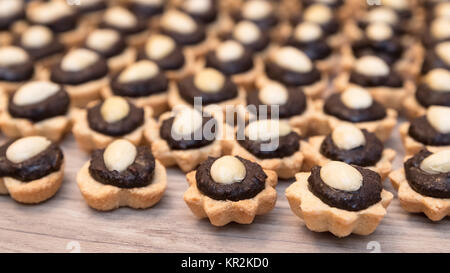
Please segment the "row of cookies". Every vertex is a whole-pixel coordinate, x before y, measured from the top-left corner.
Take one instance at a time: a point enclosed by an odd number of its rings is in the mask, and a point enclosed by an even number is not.
[[[371,170],[336,161],[332,161],[321,167],[314,167],[310,179],[303,173],[297,175],[298,180],[287,189],[286,195],[294,212],[305,219],[308,228],[314,231],[330,231],[337,236],[343,237],[353,233],[365,235],[372,233],[385,214],[385,210],[392,198],[392,194],[382,189],[380,176]],[[197,218],[208,217],[213,225],[222,226],[232,221],[244,224],[250,224],[256,215],[266,214],[274,208],[277,197],[275,189],[277,177],[275,172],[264,169],[257,163],[238,156],[224,156],[220,157],[210,157],[200,165],[198,169],[187,174],[189,187],[184,196],[184,200]],[[113,142],[104,149],[94,150],[90,161],[83,165],[77,176],[77,182],[81,192],[89,206],[99,210],[109,210],[124,206],[135,208],[147,208],[153,206],[162,198],[167,184],[166,171],[161,163],[154,159],[148,147],[137,147],[127,140],[120,139]],[[64,157],[59,147],[44,137],[27,137],[8,142],[1,147],[2,174],[1,185],[2,194],[8,193],[17,201],[25,203],[36,203],[44,201],[54,195],[61,185],[64,171]],[[337,196],[331,189],[339,189],[343,192]],[[314,187],[308,188],[307,182],[313,183]],[[343,224],[344,218],[347,223]]]
[[[448,28],[450,24],[449,16],[450,2],[446,1],[430,1],[425,6],[425,16],[424,33],[421,38],[422,51],[424,52],[424,57],[420,67],[420,75],[415,93],[409,95],[403,102],[403,110],[410,122],[401,125],[399,129],[402,141],[405,147],[406,155],[404,161],[403,168],[392,172],[389,176],[393,186],[397,190],[401,206],[406,210],[413,213],[422,212],[430,219],[434,221],[439,221],[450,214],[449,188],[448,173],[448,161],[450,157],[450,99],[449,95],[450,87],[450,63],[449,59],[450,49]]]
[[[346,236],[351,233],[366,234],[373,232],[385,214],[392,197],[390,193],[382,189],[381,176],[372,170],[336,161],[331,161],[320,166],[313,167],[310,173],[300,173],[296,175],[297,181],[285,191],[294,212],[304,219],[308,228],[315,231],[330,231],[339,237]],[[208,217],[214,225],[224,225],[232,221],[243,223],[251,223],[255,215],[267,213],[275,206],[276,194],[273,188],[276,184],[276,172],[264,170],[256,163],[237,156],[226,156],[219,158],[210,157],[196,170],[186,175],[190,186],[184,197],[185,201],[197,217]],[[137,147],[125,140],[116,140],[104,149],[96,150],[92,155],[92,160],[84,165],[78,174],[77,181],[83,195],[90,206],[100,210],[109,210],[122,206],[128,206],[136,208],[146,208],[158,202],[166,188],[165,169],[151,154],[148,147]],[[9,142],[2,146],[2,172],[6,177],[2,177],[2,193],[10,193],[13,198],[20,202],[33,203],[42,201],[54,194],[61,184],[64,163],[62,154],[59,148],[43,137],[28,137]],[[407,197],[410,207],[404,207],[409,211],[417,212],[424,211],[432,220],[439,220],[447,214],[448,207],[441,200],[446,193],[445,177],[448,172],[448,150],[433,154],[425,150],[406,162],[405,169],[408,179],[407,183],[399,171],[393,172],[391,178],[403,194],[399,198]],[[334,138],[342,143],[346,142],[338,134]],[[443,184],[436,188],[436,180]],[[414,185],[414,191],[408,185]]]
[[[165,168],[158,161],[154,159],[149,148],[144,146],[137,147],[127,140],[120,139],[113,142],[105,149],[97,150],[92,153],[92,159],[84,165],[78,174],[77,179],[80,190],[89,205],[99,210],[109,210],[123,206],[129,206],[135,208],[147,208],[152,206],[160,200],[166,188],[167,181]],[[40,203],[52,197],[59,189],[63,183],[65,161],[63,153],[57,144],[42,136],[32,136],[8,141],[0,147],[1,168],[0,194],[8,194],[15,200],[22,203],[33,204]]]
[[[81,149],[89,152],[98,148],[103,148],[116,138],[125,138],[136,144],[142,143],[144,135],[149,143],[159,140],[160,136],[167,135],[166,140],[170,137],[170,130],[165,134],[160,131],[166,120],[172,117],[176,111],[163,113],[157,122],[151,117],[155,108],[118,96],[110,96],[104,100],[91,102],[86,109],[70,109],[70,96],[63,86],[47,81],[33,81],[22,86],[8,99],[4,94],[2,100],[3,110],[0,116],[0,127],[5,134],[12,138],[34,135],[42,135],[57,142],[71,129]],[[248,104],[241,104],[245,96],[231,80],[215,70],[205,69],[180,81],[168,94],[170,103],[171,92],[175,92],[177,103],[172,106],[191,105],[181,98],[187,98],[192,104],[196,97],[207,101],[213,99],[205,108],[206,113],[214,106],[220,109],[220,117],[225,110],[232,113],[237,112],[239,121],[247,122],[246,118],[250,115],[259,116],[263,113],[261,109],[271,109],[274,105],[270,98],[277,97],[280,114],[279,118],[289,126],[289,131],[296,129],[303,138],[314,129],[317,134],[325,135],[329,134],[340,125],[350,123],[374,136],[380,143],[387,140],[396,122],[396,114],[394,110],[385,108],[372,97],[369,92],[361,88],[350,88],[344,92],[331,95],[324,101],[311,102],[301,89],[287,88],[277,83],[270,83],[259,91],[247,94]],[[158,69],[156,65],[148,61],[143,61],[132,65],[121,74],[119,78],[138,77]],[[185,171],[193,169],[203,158],[177,164]],[[158,81],[157,77],[138,82],[135,86],[141,86],[149,81]],[[288,175],[282,175],[283,179],[291,177],[302,166],[298,166]],[[237,138],[233,134],[222,141],[228,143]],[[162,149],[163,145],[155,145],[154,151]],[[220,127],[227,121],[221,116]],[[284,103],[278,99],[284,95]],[[258,152],[252,153],[258,158]],[[180,147],[176,143],[172,147]],[[226,131],[233,131],[232,127]],[[239,105],[236,109],[233,105]],[[253,121],[253,117],[247,119]],[[311,137],[310,142],[315,140]],[[228,122],[226,128],[230,127]],[[183,147],[188,149],[193,147]]]
[[[205,65],[214,67],[227,74],[240,74],[235,77],[238,83],[252,81],[260,68],[258,59],[249,58],[249,53],[227,40],[224,45],[217,48],[215,54],[203,52],[208,48],[213,47],[215,43],[205,40],[205,32],[201,30],[201,25],[196,23],[185,14],[174,10],[162,14],[160,32],[166,33],[178,44],[190,49],[197,53],[202,52],[208,55],[202,60]],[[301,48],[309,58],[317,61],[317,67],[321,70],[334,65],[323,65],[328,62],[328,56],[334,55],[326,41],[327,35],[337,32],[334,16],[330,9],[323,5],[316,5],[308,6],[303,15],[306,21],[302,19],[291,35],[285,45]],[[279,71],[279,66],[272,66],[269,60],[265,70],[270,79],[274,79],[289,85],[302,86],[313,97],[319,97],[327,78],[317,73],[316,67],[311,68],[309,63],[298,65],[287,71]],[[253,49],[261,43],[267,43],[267,37],[257,28],[258,24],[249,20],[240,22],[232,27],[232,37]],[[99,53],[112,50],[116,53],[121,50],[115,48],[119,43],[117,36],[108,31],[100,29],[94,32],[86,41],[86,46]],[[174,46],[169,39],[156,39],[158,43],[148,43],[145,48],[159,48],[159,50],[144,50],[144,57],[153,60],[176,53],[176,50],[171,50]],[[259,8],[244,8],[243,12],[250,9],[248,17],[257,16],[269,17],[270,9],[266,7],[266,1],[247,1],[251,3],[257,2],[249,6],[264,6]],[[293,62],[302,60],[302,54],[292,54],[292,50],[277,50],[275,59],[281,58],[280,63],[284,59],[288,60],[292,57],[297,57]],[[171,61],[170,66],[176,66],[177,70],[183,67],[193,67],[189,64],[180,67],[181,60],[178,56],[178,61],[166,58],[160,59],[159,65],[164,69],[168,66],[167,62]],[[121,12],[106,12],[105,17],[120,18],[125,17],[125,9],[121,7]],[[404,86],[398,78],[391,80],[396,87]],[[130,62],[129,53],[126,59],[120,54],[122,65]],[[262,15],[251,14],[253,10],[264,11]],[[267,77],[262,76],[257,82],[264,83]],[[190,34],[200,32],[202,35],[187,35],[184,31]],[[324,21],[323,25],[317,24],[319,19]],[[290,76],[292,70],[299,73]],[[330,26],[334,26],[332,30],[326,31]],[[390,97],[383,99],[389,102]],[[373,61],[365,64],[372,65]],[[110,68],[116,67],[112,63]],[[206,35],[209,38],[215,35]],[[222,61],[217,57],[222,56]],[[249,69],[252,65],[253,60],[253,69]],[[381,71],[386,71],[385,66]]]

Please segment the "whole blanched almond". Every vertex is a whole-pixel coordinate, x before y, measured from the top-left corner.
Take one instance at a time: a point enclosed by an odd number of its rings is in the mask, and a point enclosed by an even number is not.
[[[51,141],[44,137],[38,136],[33,136],[31,137],[25,137],[17,140],[11,144],[8,148],[6,152],[6,158],[10,161],[14,163],[18,164],[27,160],[41,153],[47,149],[51,145]]]
[[[355,168],[350,165],[343,162],[337,161],[331,161],[323,166],[320,171],[320,176],[324,183],[333,188],[336,189],[350,192],[358,190],[362,185],[363,178],[361,173]]]
[[[246,169],[244,164],[237,158],[233,156],[224,156],[214,161],[211,167],[210,173],[213,180],[218,183],[225,184],[230,184],[240,182],[245,178],[246,174]]]

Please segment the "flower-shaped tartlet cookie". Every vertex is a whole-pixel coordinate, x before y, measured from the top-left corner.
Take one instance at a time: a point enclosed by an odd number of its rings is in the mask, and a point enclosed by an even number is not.
[[[163,12],[167,1],[165,0],[132,0],[125,2],[128,7],[137,17],[149,20],[150,18],[150,26],[152,25],[153,21],[152,19],[157,19]]]
[[[91,17],[98,16],[107,8],[107,0],[83,0],[82,4],[78,5],[75,5],[75,7],[80,14],[87,17],[88,18],[81,18],[84,19],[94,19]]]
[[[329,133],[340,124],[345,123],[352,123],[359,128],[368,130],[376,135],[383,142],[389,138],[392,130],[396,124],[397,120],[397,112],[392,109],[387,109],[376,100],[372,96],[367,90],[359,87],[354,86],[341,93],[335,93],[331,95],[324,101],[315,102],[316,112],[310,123],[310,130],[312,134],[324,135]]]
[[[139,52],[138,59],[148,59],[158,64],[158,65],[166,74],[169,79],[177,81],[193,73],[195,65],[195,56],[191,50],[184,49],[180,46],[176,44],[175,40],[166,35],[158,34],[152,34],[147,40],[144,46]]]
[[[231,79],[220,72],[212,68],[205,68],[177,82],[175,88],[169,88],[168,103],[171,108],[181,105],[193,106],[197,103],[201,103],[204,107],[209,108],[217,106],[221,107],[224,111],[228,107],[233,107],[240,104],[243,104],[245,100],[245,92],[242,87],[237,86]]]
[[[237,155],[252,161],[256,162],[265,169],[276,171],[279,178],[286,179],[294,177],[295,173],[299,172],[302,166],[304,157],[301,151],[301,143],[300,145],[301,136],[299,130],[291,127],[288,122],[282,120],[266,119],[251,121],[245,128],[243,132],[237,128],[235,139],[223,141],[224,149],[232,155]]]
[[[382,5],[395,11],[400,18],[404,19],[408,19],[412,18],[413,14],[413,9],[417,3],[417,1],[399,0],[382,0]]]
[[[298,12],[293,14],[290,19],[290,23],[295,26],[304,22],[314,23],[319,25],[323,32],[324,38],[331,47],[336,48],[340,47],[344,41],[343,36],[340,31],[341,25],[341,20],[338,18],[342,16],[340,11],[337,8],[331,7],[322,2],[323,3],[316,3],[309,5],[304,8],[302,12]],[[345,16],[345,20],[352,16],[348,15],[349,16]]]
[[[398,19],[397,24],[397,28],[404,30],[405,34],[409,35],[418,33],[419,31],[423,31],[423,11],[419,5],[421,1],[398,0],[383,0],[382,7],[395,13]]]
[[[24,12],[25,6],[23,0],[2,0],[0,3],[0,44],[2,45],[10,43],[13,38],[10,31],[14,32],[19,31],[22,27],[25,16],[25,10]]]
[[[46,81],[32,81],[21,86],[9,99],[5,93],[0,94],[0,103],[4,109],[0,115],[0,127],[3,133],[9,137],[13,138],[38,135],[43,136],[53,141],[60,141],[71,126],[70,107],[70,98],[67,92],[59,85]]]
[[[268,57],[265,63],[265,73],[258,78],[256,83],[257,87],[262,87],[271,81],[277,81],[289,87],[301,87],[307,96],[311,98],[319,98],[326,89],[328,84],[328,78],[326,75],[322,75],[310,58],[303,52],[291,46],[284,46],[286,47],[274,48],[268,53]]]
[[[32,59],[26,51],[19,47],[11,46],[6,46],[4,47],[0,47],[0,88],[9,93],[11,93],[18,89],[24,82],[34,79],[38,79],[43,77],[43,69],[35,69]]]
[[[90,152],[95,149],[103,149],[113,141],[119,138],[126,139],[135,145],[139,145],[143,139],[143,133],[146,123],[151,119],[152,111],[150,107],[137,107],[131,102],[122,97],[114,96],[106,99],[100,102],[94,102],[85,109],[74,112],[74,123],[72,131],[79,146],[83,151]]]
[[[349,14],[352,14],[356,21],[349,20],[344,26],[344,32],[347,37],[354,40],[356,38],[362,36],[361,30],[364,31],[366,27],[370,24],[375,23],[387,23],[393,28],[395,33],[399,35],[403,35],[407,30],[407,24],[405,24],[403,19],[392,9],[384,6],[376,6],[370,9],[364,8],[355,10],[355,8],[348,4],[348,8],[350,9]],[[360,4],[366,5],[367,4],[358,0],[354,0]]]
[[[425,74],[437,68],[441,68],[446,70],[450,70],[450,41],[446,41],[444,42],[440,42],[435,45],[428,48],[425,54],[422,65],[421,72]]]
[[[400,126],[399,130],[402,142],[407,155],[414,154],[418,152],[425,147],[432,152],[436,152],[441,150],[450,148],[450,107],[442,106],[430,106],[427,110],[425,115],[413,119],[410,123],[406,122]]]
[[[15,200],[22,203],[33,204],[42,202],[52,197],[58,190],[62,184],[64,173],[64,157],[61,149],[55,144],[43,137],[39,136],[32,136],[6,142],[0,148],[0,170],[1,174],[0,183],[0,194],[9,194]]]
[[[414,86],[412,82],[405,79],[382,59],[379,57],[372,55],[367,55],[357,58],[352,69],[348,72],[342,72],[334,81],[334,86],[336,90],[341,91],[345,90],[349,87],[358,86],[365,88],[370,91],[375,100],[376,100],[388,108],[399,110],[401,109],[403,100],[411,93],[413,92]]]
[[[84,0],[79,4],[81,5],[74,5],[74,7],[79,15],[80,16],[79,20],[81,21],[85,21],[88,25],[90,27],[95,27],[101,22],[103,15],[104,11],[107,9],[109,2],[108,0]]]
[[[296,182],[286,189],[286,195],[292,211],[298,216],[303,219],[308,229],[317,232],[324,232],[328,231],[339,237],[344,237],[354,233],[360,235],[367,235],[373,233],[386,213],[386,209],[394,197],[391,193],[383,189],[380,177],[377,173],[371,170],[337,161],[330,161],[322,167],[317,166],[312,168],[311,173],[296,173]]]
[[[361,33],[358,35],[353,34],[354,29],[350,29],[351,33],[346,36],[354,35],[353,39],[351,38],[351,42],[341,48],[342,58],[342,62],[345,69],[350,68],[355,65],[355,60],[367,55],[373,55],[379,57],[387,64],[406,76],[416,76],[420,71],[420,67],[422,60],[422,48],[417,44],[410,45],[406,48],[403,46],[401,36],[396,35],[392,26],[385,22],[376,22],[368,24],[364,29],[358,29]]]
[[[246,49],[242,44],[234,40],[228,40],[220,43],[212,50],[207,53],[204,60],[200,61],[198,65],[201,66],[211,67],[230,77],[237,85],[247,88],[253,86],[256,79],[263,71],[263,62],[261,58],[254,55],[250,49]]]
[[[166,167],[177,165],[182,171],[187,172],[193,170],[202,162],[206,160],[209,156],[216,157],[222,155],[222,146],[218,136],[222,133],[222,125],[223,121],[220,114],[212,115],[205,113],[201,113],[196,109],[188,107],[182,107],[170,112],[164,113],[159,117],[159,121],[149,120],[144,133],[146,140],[150,143],[154,156]]]
[[[118,6],[108,7],[103,16],[102,21],[99,25],[102,28],[110,28],[120,32],[125,39],[128,44],[134,46],[142,45],[145,41],[149,33],[147,23],[143,19],[136,16],[129,10],[124,7]]]
[[[119,208],[125,206],[137,209],[143,209],[151,207],[160,201],[167,187],[167,183],[166,170],[162,164],[155,160],[149,148],[145,146],[136,146],[127,140],[119,139],[111,143],[104,149],[95,150],[90,161],[86,163],[78,173],[77,178],[77,184],[84,198],[89,206],[100,211],[107,211]]]
[[[423,2],[423,4],[425,8],[428,22],[435,18],[444,17],[448,17],[448,12],[450,9],[450,4],[445,0],[428,0]]]
[[[434,105],[450,106],[450,71],[442,68],[435,68],[437,69],[430,70],[422,79],[421,83],[417,87],[415,94],[409,96],[404,100],[403,107],[405,114],[409,119],[413,119],[423,115],[425,115],[427,108]]]
[[[304,156],[304,163],[302,169],[309,172],[313,166],[323,166],[330,161],[341,161],[350,164],[368,168],[378,173],[381,177],[382,182],[386,178],[392,168],[392,162],[395,157],[396,153],[393,149],[384,148],[383,144],[374,134],[369,132],[365,129],[360,129],[354,125],[345,123],[335,128],[332,133],[326,136],[317,136],[309,138],[308,143],[302,143],[301,150]]]
[[[15,39],[13,43],[18,46],[24,49],[29,55],[36,65],[41,66],[48,68],[55,64],[60,59],[63,54],[65,50],[65,46],[61,43],[59,38],[47,27],[40,25],[35,25],[27,28],[19,37]]]
[[[333,12],[333,9],[323,3],[317,3],[310,5],[306,6],[302,13],[297,14],[290,18],[291,22],[295,25],[302,22],[310,22],[314,23],[319,24],[322,29],[327,36],[332,35],[338,33],[340,27],[340,23],[337,17],[337,14]]]
[[[121,33],[116,30],[112,29],[108,29],[97,29],[91,32],[87,37],[84,44],[84,47],[93,51],[94,51],[101,56],[107,61],[108,67],[110,72],[115,72],[120,70],[134,62],[137,54],[135,49],[127,45],[125,40],[121,34]]]
[[[245,48],[257,53],[264,52],[268,47],[270,43],[270,38],[267,32],[262,31],[256,24],[251,21],[244,20],[235,24],[229,33],[225,32],[225,34],[223,34],[226,38],[235,40],[242,44]]]
[[[169,86],[169,82],[165,75],[154,62],[147,60],[142,60],[130,65],[120,73],[112,78],[109,85],[103,88],[101,92],[102,96],[106,98],[113,96],[118,96],[125,97],[130,100],[139,107],[147,106],[151,107],[155,116],[160,114],[168,109],[167,100]]]
[[[70,94],[72,104],[76,107],[84,107],[90,102],[100,98],[100,91],[108,82],[108,68],[106,60],[94,51],[82,48],[70,50],[57,64],[52,67],[50,77],[51,81],[63,85],[65,90]]]
[[[188,206],[196,217],[201,218],[208,218],[213,226],[223,226],[231,222],[236,222],[242,224],[249,224],[253,222],[255,216],[265,214],[272,210],[275,206],[277,195],[275,188],[277,181],[277,177],[274,171],[265,170],[258,164],[239,157],[229,156],[224,156],[219,158],[210,157],[199,166],[196,171],[189,172],[186,177],[190,187],[184,194],[184,199]]]
[[[219,1],[213,0],[174,0],[174,5],[197,21],[201,23],[206,25],[214,23],[218,19],[219,15],[218,4]]]
[[[275,82],[270,82],[258,90],[254,90],[247,93],[246,105],[239,105],[237,109],[238,118],[244,121],[255,120],[259,118],[266,118],[279,119],[288,121],[291,126],[299,129],[303,136],[308,134],[309,123],[311,118],[315,113],[313,101],[307,98],[302,89],[303,88],[291,87],[286,87],[279,83]]]
[[[417,213],[423,212],[430,219],[434,221],[440,221],[445,217],[450,215],[450,150],[448,149],[433,153],[424,148],[416,154],[408,158],[404,163],[404,168],[392,172],[389,176],[392,184],[397,191],[401,206],[408,212]]]
[[[78,45],[85,37],[89,29],[86,22],[80,21],[76,9],[74,8],[64,1],[55,1],[35,1],[27,5],[26,16],[31,25],[43,25],[51,29],[59,38],[62,43],[69,47]]]
[[[240,5],[234,6],[230,12],[233,19],[237,22],[244,20],[250,21],[256,24],[261,30],[266,32],[275,28],[279,24],[279,19],[277,13],[276,6],[273,2],[269,1],[261,0],[248,0],[250,1],[245,1]]]
[[[437,44],[442,42],[449,41],[450,39],[450,18],[444,17],[439,17],[437,18],[436,18],[430,23],[428,27],[424,32],[424,34],[422,38],[422,41],[425,46],[425,47],[430,48]]]
[[[334,53],[329,41],[327,39],[326,35],[318,23],[305,21],[296,25],[291,34],[287,39],[286,45],[297,48],[306,54],[315,64],[320,71],[325,72],[331,72],[337,69],[339,60],[338,55]]]
[[[161,33],[170,37],[180,46],[191,51],[196,56],[204,55],[210,48],[213,39],[212,35],[207,35],[204,25],[196,21],[186,13],[173,9],[167,11],[163,14],[159,23],[159,29]]]

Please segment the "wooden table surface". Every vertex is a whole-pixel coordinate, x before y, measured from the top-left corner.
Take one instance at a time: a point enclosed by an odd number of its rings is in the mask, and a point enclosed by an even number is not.
[[[449,217],[437,223],[433,223],[421,214],[410,214],[401,209],[398,199],[394,199],[388,209],[387,215],[374,233],[368,236],[352,235],[341,240],[328,233],[317,233],[309,231],[301,220],[291,212],[284,192],[290,181],[281,181],[277,187],[278,197],[275,209],[267,215],[257,216],[253,224],[249,225],[230,224],[221,228],[212,226],[207,219],[199,220],[193,216],[183,200],[183,194],[188,186],[181,171],[174,168],[168,169],[168,188],[161,202],[151,209],[139,210],[123,208],[110,212],[98,212],[88,207],[81,196],[75,181],[76,174],[83,163],[89,159],[87,155],[78,150],[71,135],[62,144],[67,161],[65,180],[59,192],[51,199],[40,205],[22,205],[5,196],[0,196],[1,215],[0,220],[0,252],[189,252],[369,252],[373,251],[390,252],[450,252],[450,228]],[[391,140],[387,145],[401,151],[397,130]],[[403,155],[399,154],[396,159],[395,166],[400,167]],[[394,193],[389,181],[385,181],[385,187]]]

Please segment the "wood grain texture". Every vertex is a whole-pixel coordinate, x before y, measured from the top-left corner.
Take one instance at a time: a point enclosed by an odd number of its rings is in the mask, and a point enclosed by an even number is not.
[[[250,225],[231,224],[220,228],[210,225],[207,219],[199,220],[193,216],[183,200],[183,194],[188,187],[183,174],[177,169],[168,169],[168,188],[161,202],[151,209],[139,210],[123,208],[110,212],[102,213],[89,208],[84,201],[75,182],[76,174],[83,164],[90,157],[78,150],[71,135],[62,144],[67,159],[65,180],[62,187],[55,197],[42,204],[33,206],[18,204],[7,196],[0,196],[1,215],[0,220],[0,252],[69,252],[73,246],[79,246],[81,252],[369,252],[368,243],[372,241],[379,243],[382,252],[450,252],[450,227],[448,217],[437,223],[433,223],[421,214],[410,214],[401,209],[398,200],[394,199],[388,210],[388,214],[374,233],[368,236],[352,235],[340,240],[329,233],[317,233],[309,231],[301,220],[292,213],[283,193],[290,181],[281,181],[277,187],[278,198],[275,210],[264,216],[257,216],[254,223]],[[401,151],[397,130],[388,145]],[[395,166],[400,167],[403,155],[399,154],[396,159]],[[385,181],[385,186],[389,191],[394,192],[389,182]]]

